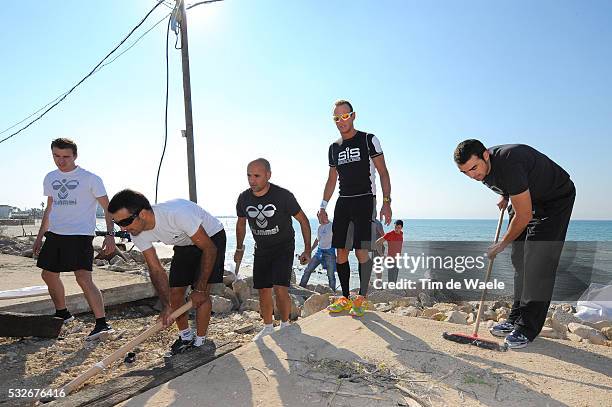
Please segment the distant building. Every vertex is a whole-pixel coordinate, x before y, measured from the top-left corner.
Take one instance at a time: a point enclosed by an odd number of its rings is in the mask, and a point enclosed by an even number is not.
[[[9,205],[0,205],[0,219],[6,219],[10,218],[11,212],[13,211],[13,207]]]

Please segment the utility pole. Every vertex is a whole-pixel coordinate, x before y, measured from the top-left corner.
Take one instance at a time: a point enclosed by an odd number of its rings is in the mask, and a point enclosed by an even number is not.
[[[191,95],[190,74],[187,29],[187,18],[185,8],[184,0],[177,0],[180,4],[180,15],[179,19],[181,44],[183,83],[185,116],[185,132],[187,151],[188,176],[189,188],[189,198],[192,202],[197,203],[196,177],[195,172],[195,161],[194,144],[193,127],[192,108]]]

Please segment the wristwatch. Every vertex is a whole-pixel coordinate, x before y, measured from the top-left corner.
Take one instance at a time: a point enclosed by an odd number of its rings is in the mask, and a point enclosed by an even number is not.
[[[389,196],[385,197],[383,197],[383,203],[391,203],[391,197]]]

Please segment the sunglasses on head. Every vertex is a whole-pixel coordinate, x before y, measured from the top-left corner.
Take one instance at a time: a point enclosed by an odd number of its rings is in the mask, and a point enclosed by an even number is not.
[[[350,111],[352,112],[342,114],[340,115],[333,115],[333,117],[332,117],[334,122],[338,122],[342,119],[344,121],[348,120],[353,114],[354,112]]]
[[[125,227],[129,226],[138,216],[141,211],[140,209],[132,214],[128,217],[120,220],[114,220],[113,218],[113,222],[117,225],[121,227]]]

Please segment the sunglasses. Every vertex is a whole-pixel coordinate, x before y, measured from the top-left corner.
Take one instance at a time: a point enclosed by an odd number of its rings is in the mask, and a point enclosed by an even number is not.
[[[332,117],[334,122],[338,122],[342,119],[344,121],[348,120],[354,113],[354,112],[350,111],[352,112],[342,114],[340,115],[333,115],[333,117]]]
[[[129,217],[119,220],[114,220],[113,218],[113,222],[117,225],[121,227],[126,227],[133,223],[134,220],[138,217],[141,210],[139,210],[134,213],[129,216]]]

